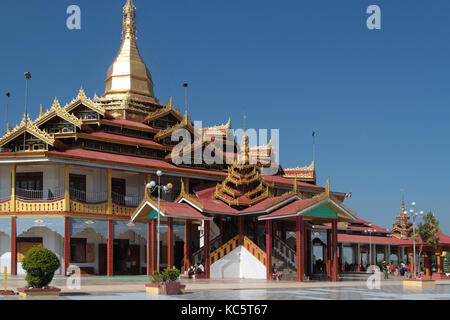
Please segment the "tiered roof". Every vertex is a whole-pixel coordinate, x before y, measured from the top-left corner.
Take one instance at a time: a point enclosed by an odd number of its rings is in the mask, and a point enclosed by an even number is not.
[[[401,209],[400,214],[396,217],[397,221],[393,223],[392,233],[392,237],[394,237],[398,239],[409,239],[413,228],[412,223],[408,221],[410,218],[406,213],[404,199],[402,199]]]
[[[241,209],[252,206],[268,198],[273,196],[271,189],[274,186],[265,182],[261,175],[260,168],[257,164],[251,164],[250,161],[248,143],[248,137],[244,135],[243,142],[243,156],[242,163],[236,159],[233,164],[233,165],[228,168],[228,175],[222,183],[217,185],[216,191],[214,195],[215,198],[221,200],[230,206]]]

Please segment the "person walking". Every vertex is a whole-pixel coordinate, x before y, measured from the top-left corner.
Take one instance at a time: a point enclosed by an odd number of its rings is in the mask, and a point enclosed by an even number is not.
[[[384,279],[387,280],[389,277],[389,269],[386,261],[383,261],[382,266],[384,275]]]

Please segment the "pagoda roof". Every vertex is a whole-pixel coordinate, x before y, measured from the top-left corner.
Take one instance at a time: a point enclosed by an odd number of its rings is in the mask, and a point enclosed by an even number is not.
[[[186,220],[212,220],[213,218],[205,216],[201,213],[188,204],[172,202],[160,201],[160,209],[161,217],[166,218],[172,218]],[[156,217],[152,217],[152,219],[157,218],[158,206],[157,200],[150,198],[147,196],[136,209],[132,216],[131,221],[136,221],[147,222],[150,220],[149,216],[152,212],[156,213]]]
[[[206,170],[178,167],[172,164],[162,160],[130,156],[96,151],[95,151],[78,148],[76,149],[69,149],[65,151],[48,151],[44,153],[46,156],[69,159],[82,160],[93,162],[122,165],[136,168],[141,167],[139,168],[158,170],[166,170],[174,173],[191,174],[198,176],[211,177],[218,178],[226,176],[226,173],[219,171]],[[7,156],[7,153],[0,153],[0,156]]]
[[[52,107],[47,112],[40,114],[38,118],[34,121],[35,125],[39,127],[48,121],[56,116],[66,121],[79,128],[83,125],[83,121],[67,111],[66,107],[62,108],[57,98],[55,97]]]
[[[160,131],[159,129],[156,129],[143,123],[135,121],[120,119],[103,119],[99,122],[103,124],[109,125],[127,128],[140,130],[143,131],[152,132],[156,133]]]
[[[173,115],[176,118],[180,121],[184,120],[183,119],[183,115],[181,114],[179,109],[174,106],[172,97],[170,99],[166,106],[153,112],[149,113],[143,122],[147,123],[151,121],[162,117],[169,114]]]
[[[113,142],[137,146],[151,147],[156,149],[167,150],[172,150],[172,147],[162,145],[152,140],[143,139],[114,134],[103,132],[93,132],[91,133],[79,133],[76,135],[80,138],[102,141]]]
[[[24,133],[25,131],[30,134],[44,142],[52,146],[54,145],[55,139],[53,135],[51,135],[44,131],[38,128],[29,117],[27,113],[23,118],[21,123],[13,129],[7,132],[0,140],[0,147],[1,147],[15,139],[20,135]]]
[[[351,243],[356,243],[367,244],[371,242],[373,244],[388,244],[395,245],[402,244],[403,241],[398,239],[387,236],[380,236],[358,235],[354,235],[342,233],[338,233],[338,242]]]

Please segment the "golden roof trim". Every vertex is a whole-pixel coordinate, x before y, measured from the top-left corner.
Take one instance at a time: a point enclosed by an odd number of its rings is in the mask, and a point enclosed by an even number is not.
[[[33,122],[30,118],[28,114],[24,114],[24,116],[20,124],[13,129],[6,133],[0,140],[0,146],[3,146],[15,138],[20,134],[26,131],[37,138],[48,144],[52,146],[54,145],[55,140],[53,136],[38,128]]]

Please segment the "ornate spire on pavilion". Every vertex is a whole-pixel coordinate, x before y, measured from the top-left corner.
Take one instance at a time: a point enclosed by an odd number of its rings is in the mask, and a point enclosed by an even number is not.
[[[143,61],[139,52],[136,42],[136,36],[137,32],[136,25],[136,8],[131,0],[127,0],[123,10],[122,44],[118,54],[115,60],[108,70],[106,82],[106,87],[105,92],[102,97],[105,100],[122,100],[129,94],[132,99],[149,102],[156,102],[153,90],[154,86],[150,72]]]
[[[268,198],[273,196],[272,190],[273,186],[265,182],[261,174],[261,168],[258,164],[250,162],[248,143],[248,138],[246,134],[245,123],[245,115],[244,118],[244,127],[243,146],[241,150],[241,161],[235,160],[232,166],[228,167],[228,175],[223,182],[217,185],[214,197],[239,210],[247,208],[256,204]]]
[[[394,237],[400,239],[409,239],[413,228],[412,223],[408,221],[410,218],[406,213],[404,198],[404,194],[402,193],[401,211],[399,215],[397,216],[396,217],[397,221],[393,223],[393,228],[391,229],[392,233],[392,237]]]

